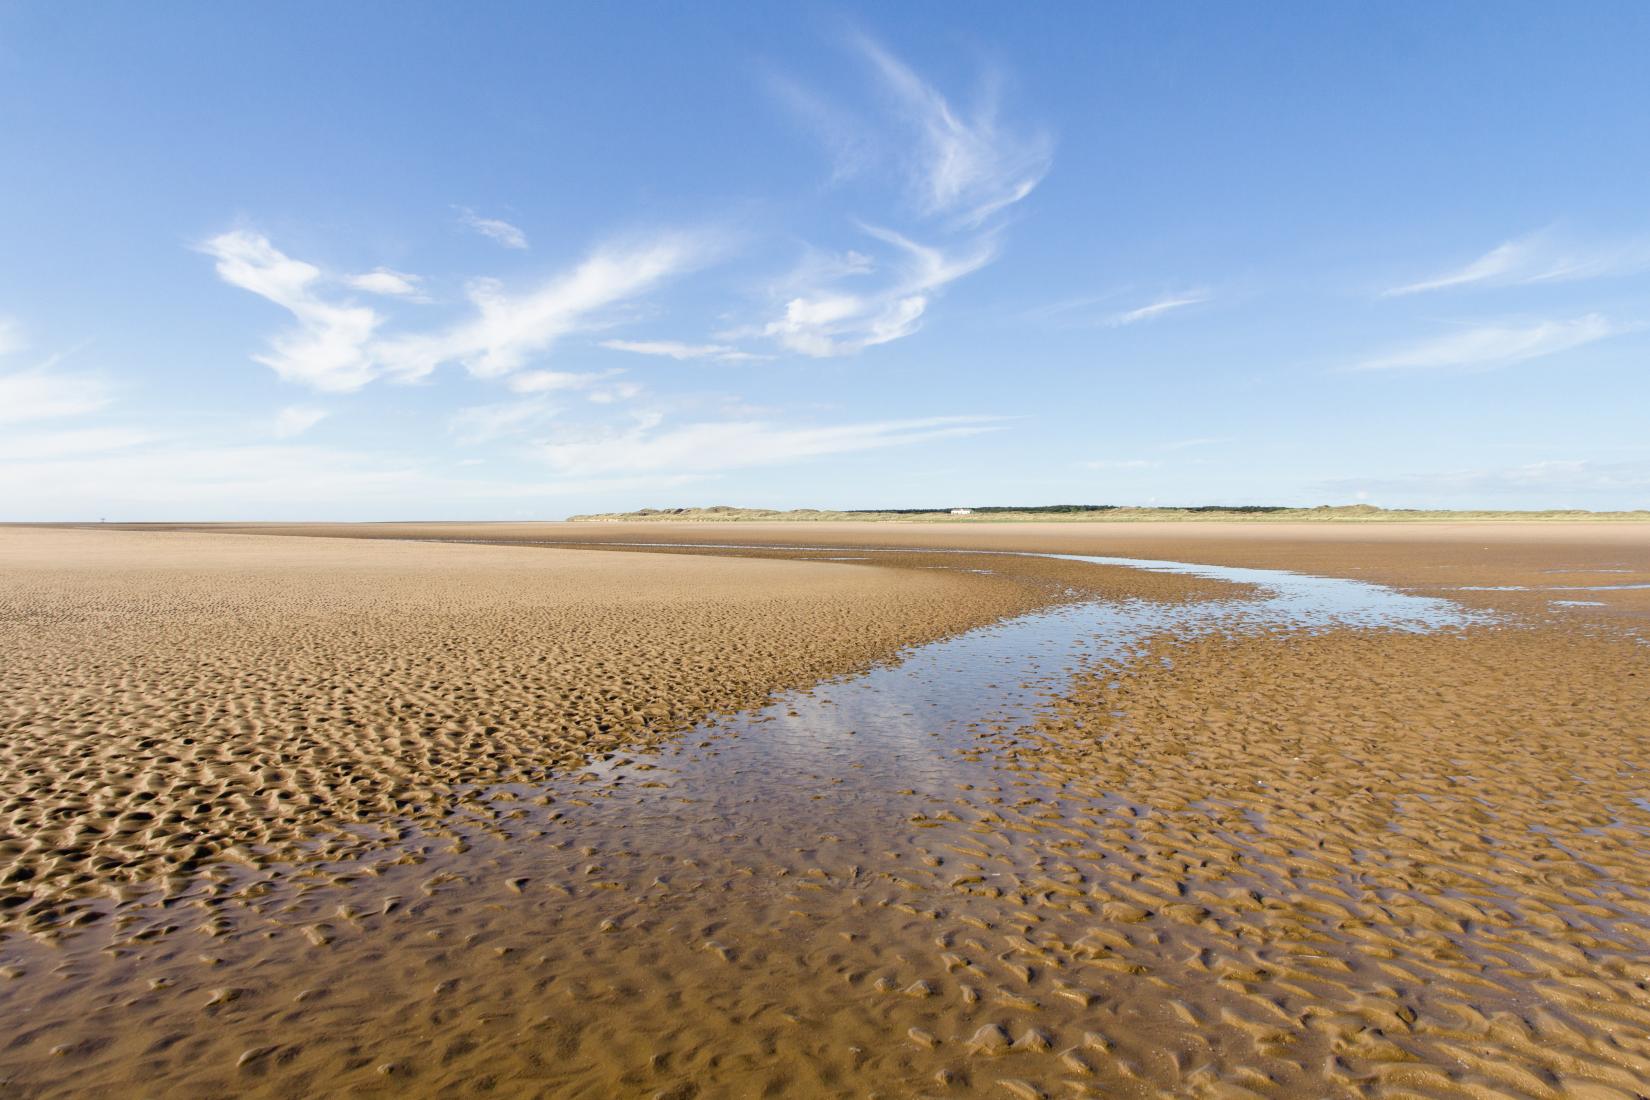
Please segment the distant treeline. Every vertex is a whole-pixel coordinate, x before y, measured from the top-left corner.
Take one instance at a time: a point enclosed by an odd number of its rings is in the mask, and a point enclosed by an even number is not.
[[[981,506],[968,509],[975,514],[1012,513],[1068,514],[1077,513],[1118,511],[1126,506],[1108,505],[1055,504],[1040,506]],[[1230,505],[1205,505],[1197,506],[1153,508],[1154,511],[1263,513],[1290,511],[1287,506]],[[951,508],[900,508],[847,510],[847,514],[920,515],[951,512]]]

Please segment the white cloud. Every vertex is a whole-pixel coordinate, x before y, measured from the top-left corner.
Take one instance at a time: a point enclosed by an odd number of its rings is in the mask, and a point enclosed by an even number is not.
[[[522,371],[510,376],[505,383],[512,391],[525,394],[585,388],[604,378],[609,377],[611,372],[562,372],[546,370]]]
[[[48,365],[0,375],[0,423],[13,423],[86,414],[100,410],[110,403],[111,397],[108,386],[95,377],[54,373]]]
[[[1140,459],[1130,459],[1126,460],[1095,460],[1082,463],[1085,468],[1096,470],[1137,470],[1154,468],[1162,464],[1156,461]]]
[[[449,429],[462,443],[475,444],[519,434],[541,423],[555,414],[556,410],[545,398],[532,398],[525,400],[496,403],[459,409],[449,420]]]
[[[1026,198],[1048,172],[1052,162],[1052,140],[1042,130],[1012,131],[1000,125],[996,100],[987,88],[979,108],[968,115],[960,111],[936,89],[879,45],[863,37],[859,44],[895,100],[906,123],[916,138],[909,170],[923,214],[953,216],[962,224],[976,225],[1001,210]]]
[[[711,246],[703,239],[671,234],[646,243],[597,250],[569,271],[523,294],[510,294],[495,280],[476,280],[468,291],[475,315],[445,329],[380,338],[383,317],[373,308],[322,296],[326,278],[317,266],[284,255],[260,234],[235,230],[209,240],[201,249],[216,258],[219,277],[286,308],[298,322],[296,329],[275,336],[270,353],[253,356],[285,379],[330,392],[353,391],[386,374],[406,380],[422,378],[443,364],[460,363],[477,377],[500,377],[522,368],[530,357],[544,354],[559,338],[587,324],[597,311],[631,298],[705,258]]]
[[[463,225],[509,249],[524,250],[530,247],[527,238],[523,231],[511,223],[498,219],[482,217],[469,208],[459,208],[460,220]]]
[[[812,128],[826,147],[832,162],[831,185],[852,178],[864,171],[877,159],[877,134],[858,117],[782,74],[768,73],[768,83],[774,93]]]
[[[1201,290],[1163,297],[1140,307],[1112,315],[1106,322],[1110,327],[1119,327],[1154,319],[1172,311],[1203,303],[1209,301],[1209,295]]]
[[[865,233],[897,249],[897,260],[891,264],[893,279],[872,292],[843,291],[833,286],[823,286],[788,300],[783,316],[765,325],[761,332],[788,349],[814,358],[849,354],[905,337],[917,330],[932,298],[950,283],[987,265],[995,256],[995,245],[988,237],[970,241],[965,250],[949,253],[921,244],[893,231],[864,225]]]
[[[1382,292],[1382,297],[1394,297],[1476,285],[1499,286],[1585,279],[1626,274],[1650,267],[1650,244],[1642,240],[1604,244],[1575,244],[1562,241],[1554,231],[1548,230],[1503,243],[1462,266]]]
[[[1564,352],[1627,331],[1599,314],[1589,314],[1569,321],[1545,321],[1524,325],[1483,325],[1362,361],[1353,368],[1361,370],[1461,368],[1489,369]]]
[[[705,240],[672,234],[644,244],[598,250],[569,271],[524,294],[509,295],[496,280],[477,280],[468,292],[476,311],[475,318],[442,331],[401,337],[379,343],[375,350],[397,374],[420,378],[444,363],[462,363],[476,377],[495,378],[522,368],[529,357],[545,353],[560,338],[582,327],[596,311],[639,295],[664,279],[703,261],[708,249]]]
[[[873,146],[898,151],[928,243],[918,243],[911,234],[861,224],[861,229],[890,250],[882,257],[855,250],[836,254],[810,248],[802,269],[782,287],[780,314],[765,324],[733,334],[766,337],[787,350],[816,358],[851,354],[915,334],[936,296],[950,283],[989,264],[998,253],[994,235],[982,228],[997,214],[1029,196],[1052,165],[1052,142],[1042,130],[1004,126],[990,86],[977,95],[978,109],[966,113],[877,43],[861,38],[858,43],[893,104],[898,120],[884,141],[848,140],[842,135],[851,128],[842,113],[785,84],[780,91],[821,129],[838,157],[840,175],[845,148],[857,174],[866,151]],[[865,120],[858,128],[877,135],[887,125]],[[881,274],[880,285],[864,285],[871,273]]]
[[[368,273],[346,277],[345,281],[350,287],[370,293],[394,297],[421,298],[420,277],[380,267]]]
[[[775,464],[824,455],[870,450],[977,434],[999,429],[1001,417],[953,416],[814,427],[793,427],[762,421],[726,421],[690,424],[660,430],[660,417],[648,417],[629,430],[604,432],[586,438],[539,444],[531,452],[559,473],[575,476],[639,473],[662,470],[698,472]]]
[[[289,406],[279,410],[272,426],[272,432],[278,438],[291,438],[302,434],[319,423],[329,415],[329,411],[322,408],[307,406]]]
[[[382,318],[371,308],[325,301],[317,291],[324,278],[317,266],[290,258],[273,247],[263,235],[239,229],[216,236],[200,247],[216,259],[216,271],[224,281],[270,300],[291,312],[298,323],[297,329],[275,336],[270,353],[255,355],[253,359],[271,368],[283,379],[308,385],[318,390],[338,392],[358,389],[376,377],[381,368],[368,348]]]
[[[691,344],[675,341],[637,341],[613,339],[600,342],[601,346],[608,349],[681,360],[709,359],[723,361],[747,361],[763,358],[729,345],[721,344]]]

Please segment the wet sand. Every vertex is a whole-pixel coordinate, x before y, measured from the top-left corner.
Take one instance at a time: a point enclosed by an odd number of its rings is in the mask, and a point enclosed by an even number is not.
[[[444,775],[441,813],[387,812],[369,801],[348,820],[380,827],[345,850],[206,859],[160,905],[150,893],[47,940],[12,934],[4,953],[0,1079],[18,1094],[1635,1096],[1650,1080],[1650,651],[1637,636],[1638,590],[1602,593],[1601,607],[1554,606],[1563,593],[1456,590],[1551,584],[1553,576],[1629,584],[1650,574],[1643,535],[1262,539],[1233,533],[1120,545],[1112,532],[991,534],[1022,547],[1266,565],[1401,582],[1499,617],[1431,632],[1244,620],[1254,590],[1183,577],[974,556],[812,563],[335,541],[244,539],[260,549],[227,548],[236,536],[63,534],[225,542],[218,553],[275,556],[280,613],[225,615],[225,593],[257,588],[258,567],[224,566],[214,587],[188,570],[160,602],[204,601],[154,636],[199,659],[205,622],[229,621],[207,637],[244,663],[314,644],[292,592],[340,601],[333,627],[346,638],[315,657],[350,684],[410,643],[432,661],[480,630],[486,659],[450,668],[453,716],[493,704],[524,674],[520,655],[570,623],[625,621],[613,664],[653,637],[668,651],[708,632],[748,653],[790,654],[783,630],[763,633],[794,598],[819,634],[802,663],[758,665],[728,706],[1005,615],[1014,623],[911,652],[901,667],[781,697],[779,703],[675,737],[651,728],[609,748],[568,734],[516,743],[499,767],[453,750],[469,770]],[[85,657],[132,627],[125,546],[96,567],[65,565],[55,546],[7,607],[8,639],[63,631]],[[8,672],[5,714],[37,696],[52,701],[62,743],[84,748],[143,662],[138,640],[120,663],[45,670],[20,693]],[[508,630],[527,574],[601,558],[573,583],[630,604],[547,598],[537,630]],[[420,642],[417,589],[463,593],[440,638]],[[647,584],[683,584],[715,609],[657,614]],[[395,772],[376,751],[314,778]],[[67,673],[111,687],[57,701],[52,684]],[[316,566],[306,588],[283,555],[344,554]],[[191,727],[165,711],[128,720],[177,736]],[[1127,607],[1131,632],[1074,616]],[[821,533],[809,545],[863,545],[859,530]],[[1197,626],[1222,606],[1241,610],[1213,633]],[[52,822],[73,828],[85,805],[69,799]],[[175,684],[183,664],[157,664],[155,683]],[[428,555],[464,555],[433,580]],[[649,681],[639,675],[610,693],[626,699]]]
[[[0,927],[15,923],[39,933],[97,916],[63,903],[191,872],[219,857],[255,863],[307,853],[335,854],[362,841],[343,828],[442,818],[464,785],[537,778],[616,751],[644,746],[709,714],[752,706],[771,692],[861,668],[900,649],[1039,605],[1060,594],[1049,577],[1024,579],[828,563],[737,562],[714,558],[178,533],[13,529],[0,531],[0,663],[6,668],[0,714]]]

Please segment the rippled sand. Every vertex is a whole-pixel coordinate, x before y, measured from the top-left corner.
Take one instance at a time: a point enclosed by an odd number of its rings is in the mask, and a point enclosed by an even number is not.
[[[177,657],[153,666],[121,594],[144,588],[117,570],[106,592],[90,579],[132,552],[76,567],[60,548],[5,580],[34,612],[7,616],[6,753],[30,751],[10,719],[21,702],[76,733],[30,779],[68,807],[22,839],[90,837],[116,774],[154,750],[128,736],[246,740],[212,710],[139,712],[123,725],[98,718],[131,699],[134,673],[233,706],[247,682],[188,672],[206,637],[257,668],[259,655],[303,653],[321,631],[291,608],[321,599],[343,639],[315,655],[308,674],[341,692],[406,646],[445,667],[442,717],[402,733],[420,744],[503,699],[547,724],[598,667],[588,650],[608,647],[614,714],[652,681],[633,672],[636,646],[703,646],[708,655],[661,688],[730,706],[1001,615],[1083,595],[1129,601],[1164,624],[1122,653],[1096,645],[1071,679],[1059,654],[1028,672],[1012,630],[907,666],[897,714],[860,710],[885,674],[806,692],[686,737],[610,722],[613,745],[583,742],[584,717],[551,738],[509,737],[495,764],[454,734],[439,813],[342,801],[290,819],[255,805],[298,839],[347,819],[379,828],[303,862],[209,858],[172,880],[170,901],[142,893],[85,927],[5,942],[0,988],[0,1080],[19,1095],[1253,1096],[1632,1097],[1650,1089],[1650,806],[1644,786],[1650,659],[1631,591],[1598,608],[1559,608],[1535,593],[1461,593],[1498,621],[1439,633],[1255,629],[1191,636],[1200,601],[1248,597],[1246,590],[1185,578],[1022,561],[901,556],[895,567],[209,536],[239,562],[155,580],[182,609],[151,617],[147,633]],[[1119,546],[1092,535],[1087,543],[1021,547],[1302,566],[1444,591],[1460,585],[1523,583],[1549,569],[1650,570],[1644,544],[1497,540],[1490,552],[1451,538],[1380,546],[1221,543]],[[346,789],[353,775],[423,777],[433,765],[378,750],[305,775]],[[278,621],[225,614],[224,592],[252,591],[268,554]],[[86,655],[124,637],[102,665],[29,663],[59,624]],[[566,680],[534,679],[533,649],[567,629]],[[703,598],[660,615],[647,586],[673,582]],[[547,581],[531,628],[510,625],[533,576]],[[434,635],[411,627],[449,600],[462,606]],[[802,605],[814,631],[798,664],[789,655]],[[340,553],[297,582],[289,559]],[[727,702],[689,674],[732,676]],[[566,767],[591,749],[612,755],[592,771]],[[89,893],[115,876],[95,869],[70,892]],[[491,641],[470,658],[459,640],[477,632]],[[445,581],[425,554],[453,554]],[[413,583],[441,599],[402,603]],[[120,749],[88,752],[111,727]],[[326,691],[313,712],[341,715]]]
[[[190,873],[219,858],[259,863],[300,853],[335,854],[413,819],[442,818],[464,785],[532,778],[654,740],[709,713],[749,706],[773,690],[852,670],[893,651],[1047,601],[1044,587],[935,572],[686,557],[180,533],[142,533],[0,528],[0,824],[0,922],[43,932],[99,915],[66,903]]]

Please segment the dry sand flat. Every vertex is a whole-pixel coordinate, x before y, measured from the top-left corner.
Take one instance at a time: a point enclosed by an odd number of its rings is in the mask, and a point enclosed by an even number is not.
[[[1596,593],[1479,594],[1452,591],[1460,586],[1509,585],[1536,588],[1570,585],[1650,584],[1650,522],[1419,522],[1398,524],[1208,521],[1105,523],[1047,522],[1043,523],[753,522],[631,522],[603,523],[255,525],[222,529],[359,538],[453,538],[493,542],[751,544],[834,547],[894,547],[1112,555],[1282,569],[1363,579],[1407,588],[1446,591],[1467,603],[1541,609],[1553,598],[1600,599],[1605,612],[1650,619],[1650,589],[1625,589]]]
[[[960,665],[909,663],[898,714],[856,711],[854,683],[823,687],[704,738],[622,755],[600,770],[490,788],[459,801],[457,812],[343,861],[256,869],[211,861],[165,910],[124,912],[54,944],[10,942],[0,1072],[20,1094],[728,1096],[783,1095],[1635,1097],[1648,1091],[1650,876],[1644,782],[1650,678],[1630,592],[1603,608],[1553,608],[1546,593],[1463,593],[1515,612],[1504,624],[1438,634],[1243,632],[1193,638],[1171,630],[1034,686],[1024,709],[995,716],[979,699],[1015,695],[1024,667],[987,643]],[[1132,545],[1150,556],[1301,565],[1438,587],[1539,582],[1550,569],[1643,569],[1644,539],[1499,537],[1485,553],[1481,527],[1469,541],[1434,533],[1388,544],[1269,541],[1234,535]],[[850,572],[1002,587],[992,600],[1038,602],[1001,577],[948,575],[913,557],[909,569]],[[1166,608],[1219,586],[1128,573]],[[1025,548],[1130,553],[1100,531],[1080,543]],[[850,545],[864,533],[809,531],[808,543]],[[621,555],[654,569],[703,559]],[[740,561],[730,569],[808,569],[800,564]]]

